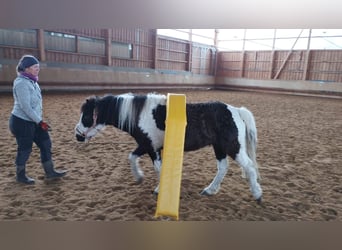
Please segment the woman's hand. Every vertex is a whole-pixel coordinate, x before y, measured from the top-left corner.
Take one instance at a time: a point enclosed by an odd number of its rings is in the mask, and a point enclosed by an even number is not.
[[[44,121],[40,121],[38,125],[45,131],[51,131],[51,127],[45,122]]]

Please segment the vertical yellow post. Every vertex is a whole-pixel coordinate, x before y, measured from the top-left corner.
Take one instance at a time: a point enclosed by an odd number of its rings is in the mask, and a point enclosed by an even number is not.
[[[161,216],[163,215],[172,217],[178,220],[178,214],[180,197],[181,181],[184,146],[186,122],[186,99],[185,95],[179,94],[168,94],[167,99],[167,112],[165,124],[166,125],[162,158],[162,166],[160,174],[160,184],[155,217]]]

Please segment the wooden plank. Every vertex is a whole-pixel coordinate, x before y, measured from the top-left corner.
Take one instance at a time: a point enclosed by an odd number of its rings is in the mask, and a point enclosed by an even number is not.
[[[270,63],[269,70],[268,79],[272,79],[273,73],[274,64],[275,52],[273,49],[271,53]]]
[[[240,77],[243,78],[244,76],[245,59],[246,54],[245,50],[244,52],[243,50],[241,53],[240,69]]]
[[[44,30],[42,29],[38,29],[37,35],[38,47],[40,61],[46,61],[45,45],[44,40]]]
[[[286,58],[283,62],[281,66],[275,76],[274,79],[278,79],[278,78],[280,74],[287,62],[287,61],[292,53],[295,46],[301,35],[303,31],[303,28],[300,33],[296,39],[293,45],[292,46],[291,50],[289,51]]]
[[[105,46],[105,61],[107,66],[112,66],[112,30],[110,29],[106,29]]]

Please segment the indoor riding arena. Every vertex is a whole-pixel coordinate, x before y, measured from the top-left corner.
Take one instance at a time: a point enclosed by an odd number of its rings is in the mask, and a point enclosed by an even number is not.
[[[167,216],[155,217],[158,196],[152,194],[159,181],[151,160],[146,154],[140,158],[140,165],[144,173],[143,183],[137,184],[132,174],[128,156],[138,146],[129,134],[111,126],[107,127],[88,142],[83,143],[76,140],[75,127],[80,119],[81,106],[89,96],[117,95],[130,92],[135,94],[160,93],[165,95],[169,93],[184,94],[188,103],[219,101],[237,107],[244,106],[253,113],[256,124],[258,141],[256,155],[261,178],[259,182],[263,191],[261,204],[257,203],[251,194],[248,180],[242,177],[241,169],[234,160],[228,157],[229,167],[218,192],[211,196],[200,195],[201,191],[210,184],[217,171],[215,154],[211,146],[184,153],[180,192],[179,221],[341,221],[342,214],[342,50],[333,48],[323,49],[314,47],[316,40],[320,38],[319,30],[293,30],[288,47],[272,46],[277,43],[277,37],[270,39],[271,47],[266,50],[250,48],[248,42],[239,49],[230,49],[229,37],[224,41],[218,37],[225,30],[212,30],[212,44],[201,42],[200,38],[210,39],[209,30],[202,36],[195,30],[183,31],[191,40],[170,36],[156,29],[132,29],[15,30],[0,29],[0,169],[0,221],[150,221],[171,220]],[[40,61],[39,83],[43,98],[43,119],[51,126],[52,152],[56,169],[67,169],[67,175],[58,180],[45,181],[39,150],[35,144],[26,166],[26,173],[36,181],[34,185],[27,185],[16,182],[15,160],[17,149],[15,138],[9,131],[8,122],[13,106],[12,84],[16,76],[16,67],[21,55],[35,55]],[[262,39],[245,30],[241,41]],[[311,38],[311,46],[297,47]],[[342,32],[331,37],[342,37]]]

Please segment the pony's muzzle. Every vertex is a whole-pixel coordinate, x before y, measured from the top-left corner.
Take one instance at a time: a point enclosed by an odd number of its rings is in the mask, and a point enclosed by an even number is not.
[[[86,141],[85,140],[85,136],[84,136],[77,134],[76,133],[76,137],[77,141],[82,142]]]

